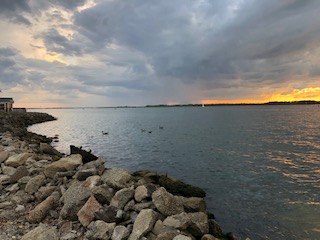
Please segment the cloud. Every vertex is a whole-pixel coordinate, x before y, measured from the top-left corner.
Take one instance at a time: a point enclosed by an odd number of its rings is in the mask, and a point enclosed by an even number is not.
[[[258,98],[264,90],[269,93],[285,86],[301,89],[312,84],[317,85],[316,81],[320,74],[317,66],[320,52],[320,26],[317,22],[320,2],[316,0],[297,0],[275,1],[241,0],[195,1],[191,0],[151,1],[134,0],[128,1],[105,0],[95,1],[76,0],[66,1],[7,0],[0,3],[0,17],[7,18],[12,22],[20,24],[19,29],[35,41],[27,44],[29,50],[28,54],[18,41],[16,46],[8,40],[1,40],[6,48],[0,49],[2,77],[11,80],[10,86],[18,83],[45,89],[69,96],[68,91],[74,96],[81,93],[93,96],[105,96],[111,101],[140,101],[144,98],[145,103],[160,101],[191,101],[203,97],[207,99],[220,98],[231,99],[236,97],[243,99],[250,95]],[[29,26],[26,30],[21,28],[21,24]],[[9,35],[11,39],[15,36],[14,32]]]

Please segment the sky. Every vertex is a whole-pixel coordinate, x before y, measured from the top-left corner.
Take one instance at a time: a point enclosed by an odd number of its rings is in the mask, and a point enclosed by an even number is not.
[[[212,103],[256,103],[278,101],[320,100],[320,0],[162,0],[0,0],[0,90],[0,97],[14,97],[15,107],[82,107],[139,106],[159,104]]]

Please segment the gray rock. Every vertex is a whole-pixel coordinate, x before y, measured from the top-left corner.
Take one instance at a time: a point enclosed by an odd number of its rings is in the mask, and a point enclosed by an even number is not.
[[[12,176],[16,171],[16,168],[8,166],[5,166],[3,163],[2,166],[2,171],[4,175]]]
[[[81,185],[81,182],[75,181],[67,190],[63,195],[62,197],[64,204],[61,210],[60,215],[62,219],[75,220],[77,220],[77,213],[91,195],[91,191]]]
[[[206,234],[202,236],[201,240],[220,240],[218,238],[214,237],[215,236],[208,234]]]
[[[16,212],[20,213],[25,211],[25,207],[23,205],[19,205],[19,203],[15,209]]]
[[[9,184],[10,176],[6,175],[0,175],[0,185],[2,185]]]
[[[127,239],[130,234],[129,230],[124,226],[123,226],[120,225],[115,227],[111,238],[113,240],[123,240]]]
[[[86,169],[78,171],[75,175],[75,178],[80,181],[84,181],[85,180],[89,177],[95,175],[99,174],[97,173],[97,169],[95,168],[88,168],[90,169]]]
[[[102,204],[109,204],[114,195],[114,190],[107,185],[105,184],[103,185],[98,186],[91,188],[92,192],[97,200]]]
[[[9,155],[9,152],[5,151],[1,151],[0,154],[0,163],[1,163],[8,159]]]
[[[101,183],[101,177],[97,175],[93,176],[91,176],[86,179],[82,184],[82,186],[88,188],[88,189],[92,189],[97,186]]]
[[[177,229],[184,230],[188,227],[190,222],[190,218],[187,213],[184,212],[179,214],[170,216],[166,218],[163,222],[163,224],[164,226],[173,227]]]
[[[180,231],[176,229],[172,229],[168,228],[166,229],[164,229],[159,235],[158,234],[156,239],[159,240],[166,240],[170,239],[170,240],[174,238],[176,236],[180,234]]]
[[[134,223],[132,232],[129,237],[128,239],[131,240],[138,240],[143,237],[149,232],[152,230],[155,223],[158,219],[158,213],[151,209],[143,209],[138,215]]]
[[[14,204],[10,201],[3,201],[5,202],[1,202],[0,205],[0,209],[4,209],[12,206]]]
[[[192,240],[192,238],[184,235],[179,234],[179,235],[176,236],[172,239],[175,240]]]
[[[87,226],[93,221],[95,212],[102,208],[102,207],[98,201],[92,196],[87,200],[87,201],[83,207],[81,208],[77,214],[79,220],[82,225],[86,227]]]
[[[89,239],[110,239],[112,235],[114,229],[116,225],[115,223],[108,223],[98,220],[90,223],[88,227],[87,228],[92,231],[91,232],[87,232],[85,236],[86,237]]]
[[[60,195],[58,192],[54,192],[53,194],[48,197],[43,201],[36,206],[32,211],[29,211],[26,217],[27,221],[31,223],[38,223],[40,222],[46,217],[50,210],[52,210],[58,202],[60,197]]]
[[[204,235],[209,233],[209,226],[208,219],[206,214],[202,212],[197,212],[195,213],[188,213],[188,215],[190,218],[190,223],[188,229],[189,232],[196,237],[200,237]]]
[[[151,209],[155,210],[156,208],[156,207],[153,202],[149,201],[151,202],[148,202],[138,203],[133,206],[132,209],[133,210],[137,212],[139,212],[143,209]]]
[[[29,153],[20,153],[22,154],[17,154],[9,157],[5,162],[5,163],[7,166],[16,167],[20,166],[24,164],[25,164],[26,160],[32,155]]]
[[[21,240],[45,240],[43,239],[50,240],[58,240],[59,238],[58,232],[55,226],[51,226],[47,224],[40,224],[40,225],[23,236]]]
[[[166,216],[169,216],[177,214],[184,212],[184,209],[182,203],[179,199],[168,192],[167,192],[165,188],[161,187],[152,194],[152,198],[153,202],[159,211],[161,213]]]
[[[139,186],[135,189],[134,199],[138,202],[142,202],[141,201],[147,198],[151,198],[152,194],[157,188],[154,184],[147,184]]]
[[[45,180],[45,176],[41,174],[42,175],[38,175],[34,177],[29,180],[25,187],[25,192],[30,193],[28,194],[32,194],[34,193],[44,184]]]
[[[119,190],[120,189],[129,187],[133,185],[132,177],[129,173],[128,170],[120,168],[111,168],[113,169],[109,169],[105,170],[105,171],[101,177],[102,177],[102,181],[112,187]]]
[[[222,238],[224,235],[220,226],[215,220],[211,219],[208,220],[209,224],[209,233],[215,237],[218,238]]]
[[[181,201],[183,205],[186,212],[206,212],[206,204],[203,198],[193,197],[189,197],[177,196]]]
[[[51,146],[50,144],[44,143],[40,143],[40,152],[51,155],[56,155],[54,156],[62,157],[62,154]]]
[[[9,182],[11,183],[15,183],[20,179],[25,176],[28,176],[29,175],[29,171],[28,170],[25,166],[19,166],[16,170],[14,174],[10,176],[10,178]]]
[[[69,171],[73,170],[79,166],[82,165],[82,158],[80,154],[74,154],[76,155],[71,155],[67,157],[61,159],[48,165],[44,170],[45,177],[46,176],[52,178],[54,177],[57,172]]]
[[[110,206],[113,206],[120,209],[123,209],[126,204],[132,199],[134,194],[134,190],[131,188],[125,188],[116,192],[116,193],[112,199],[110,203]]]
[[[52,194],[56,189],[56,186],[43,186],[42,188],[41,186],[35,194],[35,196],[38,200],[42,200],[46,198]]]
[[[123,217],[124,217],[123,214],[121,214],[123,211],[115,207],[111,206],[107,206],[107,207],[102,208],[95,212],[95,215],[96,219],[106,221],[104,222],[110,223],[114,222],[118,223],[124,220]]]

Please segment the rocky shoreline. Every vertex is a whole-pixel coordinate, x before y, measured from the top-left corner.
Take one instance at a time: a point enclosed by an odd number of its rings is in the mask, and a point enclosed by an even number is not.
[[[198,239],[205,240],[228,239],[237,239],[233,233],[224,234],[221,228],[214,218],[213,214],[208,213],[204,199],[205,193],[202,189],[186,184],[173,178],[146,171],[141,171],[130,174],[126,169],[116,168],[106,168],[104,160],[99,158],[88,162],[82,154],[73,154],[65,157],[48,143],[52,140],[46,137],[27,132],[26,126],[56,119],[45,113],[26,113],[0,113],[0,222],[0,239],[47,240],[97,239],[128,240],[148,239],[167,240],[189,240]]]

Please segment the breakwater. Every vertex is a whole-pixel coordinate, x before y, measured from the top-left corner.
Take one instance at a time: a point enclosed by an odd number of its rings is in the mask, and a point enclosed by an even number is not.
[[[200,189],[169,177],[146,171],[141,171],[131,174],[125,169],[117,168],[107,169],[103,158],[87,162],[81,154],[73,154],[69,156],[64,156],[49,145],[50,140],[44,136],[28,133],[25,128],[31,124],[54,120],[50,115],[38,113],[21,113],[17,114],[1,114],[0,159],[1,166],[0,179],[1,194],[0,199],[0,239],[7,239],[123,239],[215,239],[236,239],[233,233],[224,233],[214,218],[213,214],[208,213],[204,199],[205,193]]]

